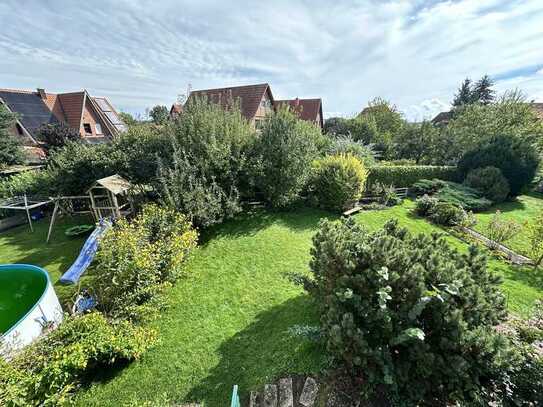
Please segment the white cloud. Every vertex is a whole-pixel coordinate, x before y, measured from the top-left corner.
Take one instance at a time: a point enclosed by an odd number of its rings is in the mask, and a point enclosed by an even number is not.
[[[189,82],[196,88],[263,82],[270,82],[276,97],[323,97],[325,111],[343,115],[357,112],[376,95],[392,100],[410,119],[426,118],[447,107],[460,81],[467,76],[476,78],[486,73],[492,75],[542,63],[540,41],[543,34],[543,6],[539,0],[508,2],[493,0],[470,1],[402,0],[391,2],[330,2],[277,0],[273,2],[161,1],[150,6],[146,1],[105,1],[84,2],[28,0],[22,10],[18,0],[4,0],[0,5],[0,59],[2,63],[0,87],[34,88],[40,86],[59,91],[86,88],[93,92],[110,96],[116,105],[129,111],[141,111],[155,103],[170,104]],[[521,86],[531,98],[543,95],[542,68],[537,74],[505,80],[498,84],[498,88]]]

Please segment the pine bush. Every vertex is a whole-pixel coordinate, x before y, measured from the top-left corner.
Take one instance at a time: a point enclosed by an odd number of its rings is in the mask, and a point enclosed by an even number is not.
[[[464,254],[451,247],[442,235],[411,235],[394,220],[389,221],[381,230],[371,233],[352,219],[337,221],[324,220],[313,239],[312,258],[310,265],[314,280],[308,287],[320,309],[322,334],[329,354],[337,364],[361,386],[360,390],[368,397],[381,389],[400,405],[418,405],[431,402],[441,406],[454,401],[473,402],[473,391],[501,380],[516,356],[505,338],[494,331],[493,327],[505,318],[506,312],[504,295],[499,290],[500,278],[487,269],[486,259],[474,245]]]

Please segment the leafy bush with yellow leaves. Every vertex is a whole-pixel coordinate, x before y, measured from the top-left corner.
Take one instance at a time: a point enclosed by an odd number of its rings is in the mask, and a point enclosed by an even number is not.
[[[122,219],[106,234],[101,242],[96,258],[95,276],[92,287],[98,301],[100,309],[110,316],[138,319],[156,307],[154,301],[165,286],[169,285],[182,275],[184,263],[197,242],[197,233],[185,217],[171,209],[152,204],[144,207],[140,214],[130,222]]]
[[[362,162],[351,154],[327,156],[314,162],[310,185],[311,192],[318,205],[326,209],[341,211],[347,207],[352,205],[360,199],[368,173]]]

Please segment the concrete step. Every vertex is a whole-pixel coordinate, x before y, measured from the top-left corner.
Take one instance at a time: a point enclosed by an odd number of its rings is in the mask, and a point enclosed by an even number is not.
[[[305,407],[312,407],[315,405],[315,401],[317,397],[319,387],[316,381],[312,377],[308,377],[305,382],[299,400],[299,404]]]
[[[278,389],[279,387],[278,407],[293,407],[294,403],[293,389],[292,378],[284,378],[279,380]]]
[[[277,385],[270,384],[266,384],[264,387],[263,399],[262,403],[262,407],[277,407],[278,405],[278,392]]]

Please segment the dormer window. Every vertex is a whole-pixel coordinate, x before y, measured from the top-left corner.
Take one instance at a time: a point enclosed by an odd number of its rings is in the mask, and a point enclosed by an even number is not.
[[[101,125],[98,123],[95,124],[96,133],[97,135],[101,135],[103,134],[102,131]]]
[[[83,124],[84,130],[86,135],[92,135],[92,129],[90,123],[85,123]]]

